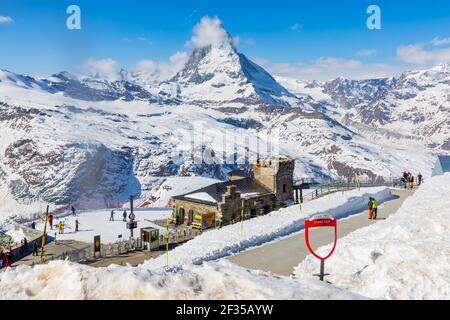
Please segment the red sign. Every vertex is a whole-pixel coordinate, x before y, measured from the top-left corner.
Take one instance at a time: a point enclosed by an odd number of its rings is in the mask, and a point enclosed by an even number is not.
[[[311,253],[317,258],[323,261],[329,258],[333,253],[336,247],[337,239],[337,222],[332,216],[328,215],[317,215],[308,220],[305,221],[305,240],[308,248]],[[326,257],[322,257],[315,253],[312,249],[309,242],[309,228],[317,228],[319,227],[334,227],[334,244],[330,253]]]

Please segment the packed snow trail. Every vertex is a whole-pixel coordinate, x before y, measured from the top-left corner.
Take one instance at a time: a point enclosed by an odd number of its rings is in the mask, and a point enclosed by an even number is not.
[[[428,179],[413,195],[407,199],[398,211],[385,220],[354,232],[341,239],[332,257],[327,262],[325,271],[332,274],[326,278],[338,287],[376,299],[450,299],[450,173]],[[303,278],[317,272],[317,260],[309,256],[300,263],[295,274]],[[318,249],[319,254],[329,251],[329,245]]]
[[[309,253],[304,240],[304,231],[302,231],[285,239],[276,241],[253,249],[248,250],[228,258],[232,262],[246,268],[268,271],[278,274],[287,276],[293,273],[294,269]],[[371,220],[367,219],[367,209],[359,214],[338,221],[338,239],[362,227],[375,223],[375,220]],[[393,200],[388,201],[380,205],[378,211],[378,220],[386,219],[390,215],[396,212],[401,205],[414,192],[409,190],[393,190],[392,193],[399,197]],[[311,230],[311,238],[315,239],[313,247],[315,249],[320,246],[330,243],[330,237],[331,233],[327,230]]]
[[[374,197],[381,203],[393,197],[388,187],[378,187],[374,188],[364,188],[348,191],[343,194],[339,192],[331,194],[329,196],[305,203],[301,206],[297,205],[275,211],[268,214],[244,221],[242,225],[238,223],[221,228],[205,232],[193,239],[169,252],[169,267],[176,269],[186,264],[200,264],[205,261],[211,261],[243,251],[251,247],[255,247],[292,234],[302,230],[304,226],[304,220],[312,215],[323,213],[328,213],[337,218],[342,218],[359,212],[365,208],[370,195]],[[146,261],[142,266],[153,270],[166,266],[166,256],[160,257]]]

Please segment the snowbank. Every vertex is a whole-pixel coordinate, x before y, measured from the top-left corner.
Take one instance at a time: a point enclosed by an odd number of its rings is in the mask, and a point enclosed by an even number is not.
[[[338,287],[373,298],[400,299],[450,299],[450,174],[428,179],[425,184],[420,187],[413,196],[406,200],[400,209],[386,220],[356,231],[339,240],[335,253],[326,263],[326,272],[332,273],[327,279]],[[296,269],[296,275],[304,277],[317,272],[318,266],[318,261],[309,255]],[[320,249],[325,252],[329,250],[327,246]]]
[[[112,266],[108,268],[94,268],[64,261],[55,261],[46,265],[31,267],[23,266],[0,273],[0,299],[121,299],[222,299],[233,300],[256,299],[363,299],[359,296],[344,291],[314,279],[299,280],[286,277],[276,276],[260,271],[247,270],[225,261],[208,263],[198,266],[190,265],[176,272],[156,271],[150,271],[140,267],[128,267]]]
[[[304,220],[314,214],[327,213],[339,218],[358,213],[365,209],[369,196],[374,196],[380,203],[392,197],[389,189],[385,187],[363,188],[359,191],[354,189],[343,194],[340,192],[306,203],[301,206],[297,205],[275,211],[267,215],[245,221],[243,225],[244,234],[241,234],[241,223],[206,232],[192,240],[170,251],[169,256],[169,266],[175,269],[182,265],[192,263],[199,264],[204,261],[213,260],[242,251],[250,247],[256,246],[293,233],[302,230],[304,226]],[[155,259],[149,260],[144,263],[145,267],[151,269],[156,269],[166,265],[166,257],[162,256]]]

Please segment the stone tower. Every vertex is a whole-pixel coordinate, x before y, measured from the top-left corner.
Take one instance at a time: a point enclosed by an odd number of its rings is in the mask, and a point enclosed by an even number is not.
[[[295,160],[283,157],[278,158],[258,159],[253,163],[252,168],[254,178],[272,190],[276,196],[278,202],[293,200],[293,175],[295,167]]]

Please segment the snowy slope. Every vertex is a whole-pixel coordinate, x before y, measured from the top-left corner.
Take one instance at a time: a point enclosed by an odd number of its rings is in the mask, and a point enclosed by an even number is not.
[[[341,77],[327,82],[304,81],[283,77],[275,77],[278,81],[298,96],[302,96],[317,109],[346,125],[353,130],[369,138],[379,140],[383,144],[394,144],[407,146],[412,149],[416,149],[417,144],[428,149],[433,153],[449,153],[450,146],[450,66],[444,63],[429,69],[407,71],[397,78],[372,79],[364,80],[352,80]]]
[[[354,232],[339,240],[339,244],[334,254],[327,262],[327,272],[332,273],[327,279],[338,287],[376,299],[384,298],[389,299],[450,299],[450,244],[449,240],[450,232],[450,173],[445,175],[431,178],[417,190],[413,196],[406,200],[400,209],[386,220]],[[317,271],[317,261],[309,255],[299,266],[296,271],[297,276],[306,277]],[[329,246],[319,249],[328,252]]]

